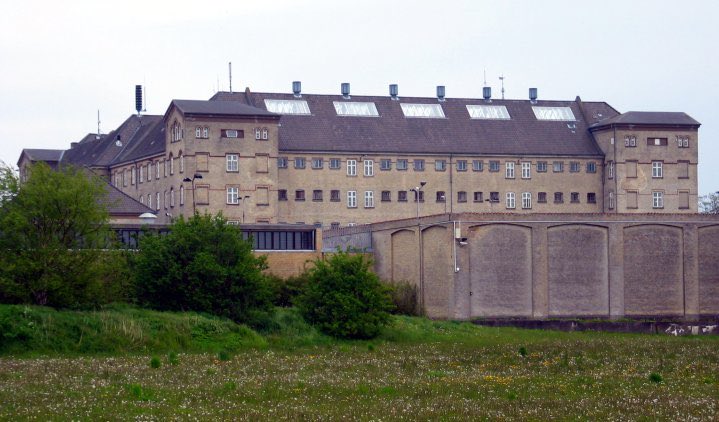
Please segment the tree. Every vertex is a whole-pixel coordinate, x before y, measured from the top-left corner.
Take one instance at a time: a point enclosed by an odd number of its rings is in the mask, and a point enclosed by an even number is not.
[[[377,336],[381,330],[390,320],[389,311],[393,308],[387,286],[383,286],[378,277],[370,271],[371,262],[362,254],[351,254],[347,252],[339,251],[327,260],[316,260],[313,268],[309,270],[309,283],[302,295],[297,298],[297,305],[304,318],[325,333],[335,337],[348,338],[372,338]]]
[[[107,247],[110,236],[108,225],[108,213],[101,200],[107,195],[104,182],[80,169],[70,166],[54,170],[44,163],[38,163],[29,168],[27,181],[20,184],[14,171],[4,165],[0,170],[0,247],[4,251],[0,256],[0,301],[14,303],[26,303],[62,307],[78,307],[87,305],[95,302],[101,276],[99,262],[100,249]]]
[[[266,323],[272,307],[272,291],[262,272],[266,267],[264,257],[255,257],[251,249],[251,243],[243,239],[238,228],[227,223],[220,213],[216,216],[196,214],[187,220],[181,217],[174,222],[168,234],[143,236],[139,243],[140,251],[134,262],[138,298],[141,304],[160,310],[190,310],[228,317],[236,321],[256,326]]]
[[[719,191],[717,192],[702,196],[699,199],[699,212],[707,214],[719,214]]]

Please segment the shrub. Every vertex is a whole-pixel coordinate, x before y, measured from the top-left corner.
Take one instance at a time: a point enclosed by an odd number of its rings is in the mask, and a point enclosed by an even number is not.
[[[150,361],[150,367],[154,369],[157,369],[161,367],[161,361],[158,356],[153,356]]]
[[[317,260],[313,268],[308,271],[309,283],[296,302],[301,313],[306,320],[331,336],[343,338],[372,338],[378,335],[382,327],[389,323],[389,311],[393,308],[387,287],[382,284],[377,276],[370,271],[370,262],[363,254],[352,255],[346,252],[339,251],[326,260]]]
[[[172,225],[170,233],[163,235],[148,235],[141,238],[139,243],[140,251],[134,260],[138,300],[144,305],[161,310],[192,310],[227,317],[235,321],[261,327],[270,319],[272,292],[262,272],[266,267],[264,259],[253,256],[250,243],[242,238],[238,228],[227,224],[220,214],[216,216],[194,214],[188,221],[181,217]]]
[[[659,383],[663,382],[663,379],[662,375],[658,373],[652,372],[648,377],[650,381],[655,383]]]
[[[417,286],[405,281],[387,283],[390,293],[392,301],[394,305],[394,309],[393,313],[404,315],[415,316],[419,314],[418,309],[418,291]]]
[[[267,277],[273,288],[274,294],[274,298],[273,302],[275,306],[285,307],[289,307],[293,306],[296,297],[300,295],[309,282],[309,277],[307,271],[299,275],[288,277],[286,280],[274,275],[268,275]]]

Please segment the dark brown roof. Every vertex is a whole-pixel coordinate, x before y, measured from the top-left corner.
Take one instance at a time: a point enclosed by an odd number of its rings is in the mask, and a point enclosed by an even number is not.
[[[39,161],[52,162],[56,162],[60,160],[66,150],[44,149],[23,149],[22,153],[24,153],[30,160],[34,162]]]
[[[623,125],[637,125],[660,126],[682,126],[699,127],[700,123],[685,113],[681,112],[644,112],[630,111],[599,122],[592,125],[590,129],[594,130],[607,127]]]
[[[349,101],[338,95],[302,94],[301,99],[307,101],[312,115],[283,115],[281,119],[279,146],[280,151],[312,152],[353,152],[455,154],[510,155],[541,155],[594,156],[602,154],[588,131],[589,125],[597,122],[596,118],[585,118],[578,101],[539,101],[535,105],[526,100],[492,100],[491,105],[505,105],[512,119],[506,120],[488,120],[470,119],[466,106],[486,104],[483,99],[468,99],[448,98],[441,104],[446,118],[405,118],[399,103],[438,104],[437,98],[402,97],[396,101],[387,96],[352,96]],[[264,99],[295,99],[292,94],[261,93],[234,93],[220,92],[212,98],[217,102],[240,102],[264,109]],[[337,116],[333,101],[374,102],[380,117]],[[537,120],[532,109],[533,105],[571,108],[577,122]],[[616,111],[604,103],[580,103],[593,110],[600,110],[609,115],[616,115]]]
[[[277,114],[266,111],[266,109],[254,107],[240,102],[225,102],[194,100],[180,100],[176,99],[171,102],[168,110],[174,106],[182,113],[186,115],[206,115],[229,116],[251,116],[278,117]]]
[[[129,215],[138,216],[147,212],[154,213],[155,211],[122,192],[108,183],[106,183],[106,188],[108,194],[104,201],[105,205],[108,207],[108,211],[111,216],[116,215]]]
[[[126,162],[153,156],[164,153],[165,149],[165,127],[162,116],[151,116],[147,115],[142,117],[144,123],[141,127],[125,144],[123,149],[113,161],[113,164],[122,162]]]

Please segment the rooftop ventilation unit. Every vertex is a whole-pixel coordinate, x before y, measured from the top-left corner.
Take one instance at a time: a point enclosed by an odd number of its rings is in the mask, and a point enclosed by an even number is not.
[[[298,98],[301,97],[301,81],[293,81],[292,84],[292,88],[294,96]]]
[[[392,100],[398,100],[398,85],[396,84],[390,84],[389,87],[389,93]]]
[[[348,99],[350,98],[350,84],[348,83],[342,83],[341,86],[341,91],[343,98]]]
[[[485,101],[490,102],[491,100],[491,87],[485,87],[487,86],[483,87],[483,97]]]
[[[136,110],[138,114],[139,115],[143,109],[142,92],[142,86],[140,85],[136,85],[135,88],[135,96]]]
[[[529,98],[531,102],[533,104],[537,102],[537,96],[538,98],[537,92],[537,88],[529,88]]]
[[[437,97],[439,101],[445,101],[445,86],[437,86],[436,90],[437,92]]]

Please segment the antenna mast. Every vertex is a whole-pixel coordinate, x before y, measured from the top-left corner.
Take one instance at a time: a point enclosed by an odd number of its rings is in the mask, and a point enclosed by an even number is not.
[[[484,86],[487,86],[486,73],[486,69],[484,69]]]
[[[100,139],[101,131],[100,126],[101,122],[100,117],[100,111],[98,108],[97,113],[97,128],[96,139]]]
[[[499,79],[501,82],[501,90],[502,98],[504,101],[505,97],[505,93],[504,82],[505,76],[504,78],[503,73],[499,78]]]
[[[232,64],[233,63],[229,62],[229,92],[232,93]]]

